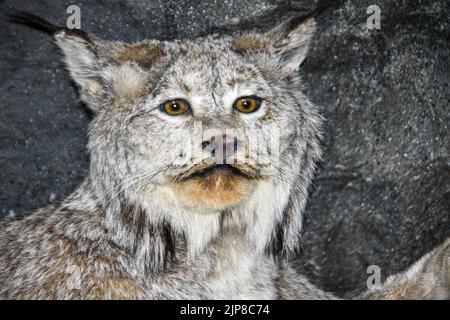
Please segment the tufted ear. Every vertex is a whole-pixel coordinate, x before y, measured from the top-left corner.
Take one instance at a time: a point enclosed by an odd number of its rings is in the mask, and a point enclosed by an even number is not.
[[[56,42],[62,51],[64,56],[64,61],[69,72],[72,78],[79,88],[81,98],[94,112],[98,112],[104,104],[108,103],[111,89],[107,80],[103,72],[107,65],[106,61],[98,56],[97,49],[99,41],[96,41],[84,33],[74,33],[66,30],[62,30],[55,33]]]
[[[282,74],[289,75],[297,72],[300,66],[305,60],[310,45],[311,39],[316,29],[315,14],[303,16],[292,18],[276,27],[268,32],[267,36],[271,41],[273,47],[280,58],[281,68]]]
[[[151,67],[155,61],[163,56],[163,46],[158,40],[148,40],[131,44],[119,42],[113,42],[97,39],[91,36],[74,34],[65,30],[55,34],[56,42],[63,52],[65,61],[72,78],[76,82],[80,89],[81,98],[96,112],[113,101],[129,101],[140,94],[144,88],[147,80],[147,74],[145,70]]]
[[[143,89],[146,77],[144,69],[150,67],[152,63],[162,55],[162,46],[159,41],[148,41],[131,44],[107,41],[92,36],[81,30],[71,29],[56,26],[41,18],[28,13],[15,11],[11,14],[15,22],[26,24],[51,34],[55,37],[56,43],[62,51],[67,68],[72,78],[79,88],[81,98],[94,112],[98,112],[104,107],[119,99],[128,99],[139,93]]]
[[[284,75],[288,76],[297,72],[307,55],[311,39],[315,31],[315,18],[321,11],[321,9],[305,16],[299,16],[291,18],[265,33],[247,33],[235,35],[231,40],[231,48],[236,52],[243,55],[252,55],[256,53],[264,52],[269,53],[270,57],[277,59],[277,64]]]

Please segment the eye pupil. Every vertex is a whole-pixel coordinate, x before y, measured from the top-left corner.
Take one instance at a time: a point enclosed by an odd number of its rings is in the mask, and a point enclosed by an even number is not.
[[[178,111],[179,107],[177,103],[175,102],[173,102],[171,106],[174,111]]]

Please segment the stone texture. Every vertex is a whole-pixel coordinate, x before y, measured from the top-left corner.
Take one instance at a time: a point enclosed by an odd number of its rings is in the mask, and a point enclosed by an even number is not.
[[[315,37],[311,52],[303,67],[306,90],[312,101],[321,106],[321,112],[327,120],[324,143],[325,159],[318,172],[308,209],[299,260],[299,269],[310,277],[311,281],[320,287],[349,298],[365,289],[367,265],[380,265],[383,277],[401,270],[450,235],[449,79],[450,24],[448,14],[450,5],[445,1],[376,1],[382,12],[381,30],[366,29],[367,8],[373,1],[336,1],[234,0],[195,2],[188,0],[124,0],[105,3],[99,0],[67,1],[41,1],[12,0],[0,2],[0,9],[11,7],[32,12],[61,25],[65,22],[67,5],[77,4],[81,7],[82,29],[110,40],[132,41],[147,38],[172,39],[251,28],[267,29],[289,15],[332,4],[318,18],[319,31]],[[0,120],[0,215],[28,212],[71,193],[86,174],[88,162],[85,146],[89,114],[78,100],[75,88],[68,77],[55,47],[48,36],[22,26],[8,23],[4,17],[0,20]]]

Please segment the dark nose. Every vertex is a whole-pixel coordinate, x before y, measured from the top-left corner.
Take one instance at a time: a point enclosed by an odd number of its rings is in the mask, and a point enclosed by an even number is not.
[[[213,136],[208,140],[202,142],[202,147],[205,151],[210,153],[215,159],[216,164],[223,164],[227,163],[226,159],[232,157],[236,152],[238,145],[238,141],[237,137],[233,136],[228,136],[225,134]]]

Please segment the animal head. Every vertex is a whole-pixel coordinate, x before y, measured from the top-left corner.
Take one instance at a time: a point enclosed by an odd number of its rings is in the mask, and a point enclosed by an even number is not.
[[[95,114],[89,133],[89,148],[91,159],[89,180],[111,228],[139,222],[156,226],[169,226],[172,234],[182,234],[192,255],[202,251],[224,229],[239,233],[257,250],[281,254],[290,252],[297,247],[308,189],[316,162],[320,155],[319,141],[321,119],[311,102],[301,92],[300,67],[306,56],[315,25],[313,17],[298,17],[286,21],[267,32],[249,32],[232,35],[212,35],[192,40],[159,41],[149,40],[133,43],[106,41],[80,31],[63,29],[38,21],[47,28],[51,28],[71,76],[79,88],[81,98]],[[159,236],[154,242],[162,249],[155,255],[161,257],[168,246],[164,236]],[[157,266],[164,260],[153,257]],[[139,241],[148,242],[150,238],[141,237]],[[118,235],[125,243],[127,235]],[[125,210],[131,207],[140,209]]]

